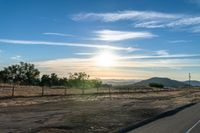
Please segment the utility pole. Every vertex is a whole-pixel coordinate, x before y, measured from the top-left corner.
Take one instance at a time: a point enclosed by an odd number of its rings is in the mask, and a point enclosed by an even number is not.
[[[191,74],[189,72],[189,90],[191,87]]]

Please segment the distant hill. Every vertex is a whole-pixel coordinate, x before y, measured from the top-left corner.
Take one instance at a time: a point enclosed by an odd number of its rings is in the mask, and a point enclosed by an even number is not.
[[[113,86],[124,85],[128,85],[133,84],[139,81],[140,80],[131,80],[117,79],[104,79],[101,81],[105,84],[112,84]]]
[[[192,86],[200,86],[200,81],[192,80],[190,82]],[[189,81],[185,81],[184,83],[189,84]]]
[[[146,80],[143,80],[134,84],[136,86],[148,86],[150,82],[151,83],[157,83],[162,84],[166,87],[175,87],[175,88],[187,86],[187,84],[183,82],[175,80],[174,80],[167,78],[154,77]]]

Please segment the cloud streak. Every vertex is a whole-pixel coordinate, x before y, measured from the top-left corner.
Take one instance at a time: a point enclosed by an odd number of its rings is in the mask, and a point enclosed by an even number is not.
[[[200,54],[176,54],[172,55],[168,54],[162,54],[160,55],[155,55],[157,56],[153,55],[136,55],[124,57],[121,57],[121,59],[172,59],[187,58],[200,58]]]
[[[34,62],[44,73],[48,73],[55,72],[59,74],[61,76],[65,76],[70,72],[79,72],[83,71],[89,74],[94,78],[94,77],[105,78],[121,78],[125,79],[137,77],[143,77],[158,74],[159,76],[160,72],[160,71],[156,72],[150,69],[162,70],[165,69],[166,71],[162,73],[165,74],[173,70],[175,70],[179,69],[179,70],[191,67],[197,68],[200,67],[199,60],[200,62],[200,54],[170,54],[168,51],[164,50],[161,50],[153,52],[150,54],[145,54],[141,55],[133,54],[126,56],[118,55],[114,55],[115,64],[111,67],[106,68],[99,65],[98,62],[98,58],[94,58],[99,54],[97,53],[76,53],[74,54],[81,55],[88,55],[80,58],[65,58],[50,60]]]
[[[10,59],[18,61],[22,60],[20,55],[15,55],[17,56],[12,56]]]
[[[191,31],[191,32],[196,33],[200,33],[200,26],[195,26],[197,27],[193,27]]]
[[[69,72],[82,72],[83,70],[93,78],[100,78],[104,79],[107,78],[109,79],[118,78],[120,79],[133,78],[133,77],[132,73],[131,74],[129,70],[124,69],[122,70],[123,69],[103,68],[98,67],[94,64],[93,60],[89,59],[71,58],[62,58],[64,59],[50,60],[37,62],[33,62],[36,66],[46,74],[49,74],[53,72],[57,73],[60,76],[67,76]],[[141,76],[139,75],[143,75],[142,77],[144,77],[144,75],[143,73],[139,71],[131,70],[134,74],[134,76],[138,75],[137,78]]]
[[[180,18],[168,20],[169,19],[162,20],[158,20],[156,19],[152,21],[144,21],[138,22],[134,24],[134,27],[139,28],[178,28],[191,26],[193,27],[199,25],[200,25],[200,17],[198,16],[194,16],[186,15],[182,18]]]
[[[129,51],[133,51],[140,50],[139,48],[127,47],[113,46],[109,45],[97,44],[92,44],[76,43],[70,43],[60,42],[56,42],[40,41],[24,40],[20,40],[4,39],[0,39],[0,43],[12,44],[25,45],[40,45],[57,46],[61,46],[78,47],[94,48],[101,49],[107,49],[114,50]]]
[[[140,59],[144,59],[148,60],[155,59],[188,59],[193,58],[200,59],[200,54],[171,54],[169,53],[165,50],[160,50],[155,52],[154,53],[156,54],[147,55],[143,54],[145,55],[139,55],[135,54],[127,56],[123,56],[115,55],[115,59],[118,60],[125,60]],[[96,56],[100,53],[73,53],[76,55],[86,55],[91,57]],[[92,60],[93,60],[93,58],[89,59]]]
[[[42,34],[47,35],[53,35],[57,36],[70,37],[74,37],[74,35],[68,34],[59,33],[51,32],[46,32]]]
[[[84,52],[86,53],[73,53],[76,55],[96,55],[96,53],[92,53],[86,52],[88,53]]]
[[[153,56],[156,58],[161,58],[157,60],[156,60],[150,56],[146,55],[146,57],[142,56],[138,56],[138,58],[138,59],[142,59],[141,60],[130,60],[126,58],[122,58],[117,61],[116,65],[111,68],[103,68],[97,65],[96,62],[95,58],[67,58],[52,60],[43,61],[35,62],[33,63],[35,64],[46,73],[56,72],[57,73],[61,75],[59,76],[66,76],[67,73],[72,72],[79,72],[83,71],[88,73],[89,74],[93,77],[106,78],[118,78],[122,76],[123,76],[124,79],[128,77],[128,78],[132,78],[135,76],[137,77],[142,75],[143,78],[146,68],[155,68],[157,69],[166,68],[168,72],[170,67],[170,69],[184,68],[187,67],[200,67],[200,65],[198,61],[200,61],[198,57],[198,59],[190,59],[184,58],[186,57],[193,56],[195,55],[181,55],[161,56]],[[139,72],[135,69],[142,69],[142,72]],[[175,57],[177,58],[168,59],[168,57]],[[156,71],[153,71],[152,74],[155,75]],[[178,57],[184,57],[182,60],[182,58],[180,59],[176,57]],[[147,59],[148,60],[143,60],[143,58]],[[134,58],[137,58],[135,55]]]
[[[166,50],[161,50],[154,52],[158,55],[164,56],[169,55],[168,51]]]
[[[80,13],[73,16],[72,19],[76,21],[85,20],[99,20],[105,22],[113,22],[123,20],[132,20],[130,21],[139,20],[146,20],[163,19],[174,19],[179,18],[183,15],[176,14],[173,14],[163,13],[151,11],[138,11],[130,10],[128,11],[121,11],[109,13]]]
[[[173,40],[168,42],[172,43],[188,43],[193,41],[190,40]]]
[[[150,38],[157,37],[157,36],[149,32],[141,32],[125,31],[120,31],[112,30],[104,29],[106,30],[101,30],[93,32],[96,34],[96,38],[94,38],[95,40],[108,41],[120,41],[132,39]]]
[[[189,2],[195,4],[200,5],[200,0],[189,0]]]
[[[95,21],[95,20],[103,22],[107,22],[126,21],[130,21],[133,26],[137,28],[175,28],[186,27],[190,26],[190,28],[196,26],[200,26],[200,16],[196,15],[187,14],[181,13],[183,14],[171,13],[167,13],[151,11],[142,11],[130,10],[128,11],[109,12],[105,13],[80,13],[73,16],[72,19],[75,21],[84,21],[82,20],[89,21]]]

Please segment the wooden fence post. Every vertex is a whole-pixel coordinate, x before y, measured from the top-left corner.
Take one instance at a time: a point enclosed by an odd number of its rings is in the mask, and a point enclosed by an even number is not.
[[[44,86],[42,86],[42,96],[44,96]]]
[[[84,95],[84,88],[82,88],[82,95]]]
[[[15,87],[13,83],[12,90],[12,98],[14,95]]]
[[[67,87],[65,85],[65,90],[64,94],[66,97],[67,93]]]
[[[109,87],[109,96],[111,100],[111,87]]]
[[[97,95],[99,92],[99,87],[97,87]]]

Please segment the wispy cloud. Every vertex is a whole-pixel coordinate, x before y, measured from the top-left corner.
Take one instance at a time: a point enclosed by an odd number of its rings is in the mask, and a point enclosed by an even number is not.
[[[171,54],[166,50],[160,50],[156,51],[151,53],[153,54],[142,54],[144,55],[131,54],[128,56],[122,56],[116,55],[113,57],[117,60],[125,60],[140,59],[145,59],[149,60],[154,59],[181,59],[179,58],[183,59],[194,58],[200,59],[200,54]],[[80,55],[87,55],[91,57],[90,61],[91,60],[93,60],[93,57],[99,54],[97,53],[75,53],[73,54]]]
[[[135,55],[124,57],[120,57],[123,59],[178,59],[183,58],[187,59],[188,58],[192,58],[197,57],[195,58],[200,58],[200,54],[175,54],[163,53],[160,55]]]
[[[169,74],[169,68],[170,70],[179,69],[184,69],[188,67],[200,67],[199,60],[200,62],[200,54],[171,54],[166,50],[159,50],[157,51],[153,51],[150,53],[141,55],[133,54],[128,54],[127,56],[118,54],[113,55],[115,62],[114,66],[107,68],[101,67],[98,62],[98,58],[95,58],[98,53],[90,53],[92,52],[84,53],[76,53],[74,54],[81,55],[87,55],[87,56],[75,58],[65,58],[50,60],[34,62],[44,73],[50,73],[55,72],[59,74],[61,76],[65,76],[70,72],[79,72],[83,71],[89,74],[93,77],[106,78],[121,78],[125,79],[129,78],[150,76],[167,74],[165,73]],[[166,70],[161,74],[159,70],[158,72],[153,70],[151,72],[151,69],[164,69]]]
[[[172,43],[188,43],[193,41],[190,40],[173,40],[168,42]]]
[[[172,20],[163,20],[145,21],[139,22],[135,24],[134,23],[134,27],[141,28],[174,28],[189,27],[187,26],[193,27],[199,25],[200,25],[200,17],[198,16],[194,16],[186,15],[182,18],[180,18]]]
[[[120,79],[133,78],[132,72],[133,74],[134,72],[134,76],[141,77],[140,74],[144,76],[141,76],[144,77],[145,70],[141,71],[135,71],[133,68],[130,73],[130,70],[122,69],[105,68],[101,68],[95,65],[94,60],[90,59],[71,58],[64,58],[62,59],[50,60],[37,62],[33,62],[37,67],[45,73],[49,74],[53,72],[55,72],[60,76],[67,76],[69,72],[81,72],[83,71],[87,73],[93,78],[97,77],[100,78],[110,78],[108,79],[118,78]],[[121,67],[120,65],[119,67]]]
[[[188,67],[200,67],[200,65],[198,61],[200,61],[198,57],[198,59],[188,59],[184,57],[195,56],[196,55],[180,55],[152,56],[146,55],[146,57],[144,56],[135,56],[135,55],[131,57],[138,60],[131,60],[127,58],[120,57],[117,61],[116,65],[111,68],[103,68],[99,66],[97,66],[96,62],[98,61],[94,58],[67,58],[52,60],[34,62],[43,72],[48,73],[55,72],[59,74],[61,75],[59,76],[66,76],[67,73],[72,72],[80,72],[84,70],[85,72],[89,74],[93,77],[108,78],[113,78],[111,77],[118,78],[122,76],[123,76],[124,79],[128,77],[129,78],[137,77],[142,75],[143,77],[145,72],[145,68],[157,68],[155,69],[163,68],[167,68],[167,71],[169,71],[169,67],[171,69],[183,68]],[[141,69],[142,67],[143,72],[139,72],[135,69],[133,68],[137,68]],[[152,74],[154,75],[158,72],[152,71]],[[177,58],[178,57],[182,57],[184,58]],[[171,58],[171,57],[175,57],[175,58]],[[134,71],[134,75],[132,74]],[[149,75],[150,73],[146,74]],[[154,59],[157,58],[157,60]]]
[[[200,33],[200,26],[195,26],[197,27],[193,27],[191,30],[191,32],[196,33]]]
[[[103,22],[107,22],[126,21],[130,21],[130,25],[132,25],[137,28],[175,28],[188,27],[188,26],[191,28],[195,26],[200,26],[200,16],[196,15],[182,13],[176,14],[178,13],[167,13],[151,11],[139,11],[132,10],[128,11],[109,12],[105,13],[80,13],[73,16],[72,19],[76,21],[84,20],[88,21],[87,20],[91,21],[92,20],[98,20]],[[198,0],[197,0],[198,2],[200,1]]]
[[[46,32],[42,34],[47,35],[53,35],[57,36],[70,37],[74,37],[74,35],[70,34],[57,33],[53,32]]]
[[[76,43],[70,43],[60,42],[56,42],[40,41],[24,40],[20,40],[4,39],[0,39],[0,43],[14,44],[25,45],[42,45],[57,46],[63,46],[78,47],[94,48],[103,49],[118,50],[127,51],[131,51],[140,50],[139,48],[127,47],[113,46],[109,45],[97,44],[92,44]]]
[[[73,53],[76,55],[96,55],[96,53]]]
[[[19,61],[22,60],[20,55],[14,55],[16,56],[12,56],[10,59]]]
[[[200,0],[188,0],[188,2],[195,4],[200,5]]]
[[[200,17],[198,16],[193,17],[191,16],[192,17],[188,17],[182,18],[180,19],[175,21],[168,24],[165,25],[169,27],[182,26],[195,25],[200,24]]]
[[[164,56],[169,55],[168,51],[166,50],[161,50],[154,52],[158,55]]]
[[[152,38],[158,36],[156,35],[155,35],[149,32],[142,32],[126,31],[119,31],[113,30],[106,29],[102,30],[96,31],[94,33],[96,34],[96,38],[94,38],[95,40],[108,41],[119,41],[132,39],[147,38]]]
[[[151,28],[149,29],[154,28],[162,28],[166,27],[166,26],[163,21],[165,20],[159,21],[161,20],[154,20],[152,21],[147,21],[137,22],[133,24],[134,27],[139,28]]]
[[[77,14],[72,17],[72,19],[76,21],[83,20],[100,20],[104,22],[112,22],[122,20],[146,20],[163,19],[174,19],[179,18],[182,16],[178,14],[173,14],[163,13],[151,11],[139,11],[131,10],[129,11],[121,11],[109,13],[83,13]]]

